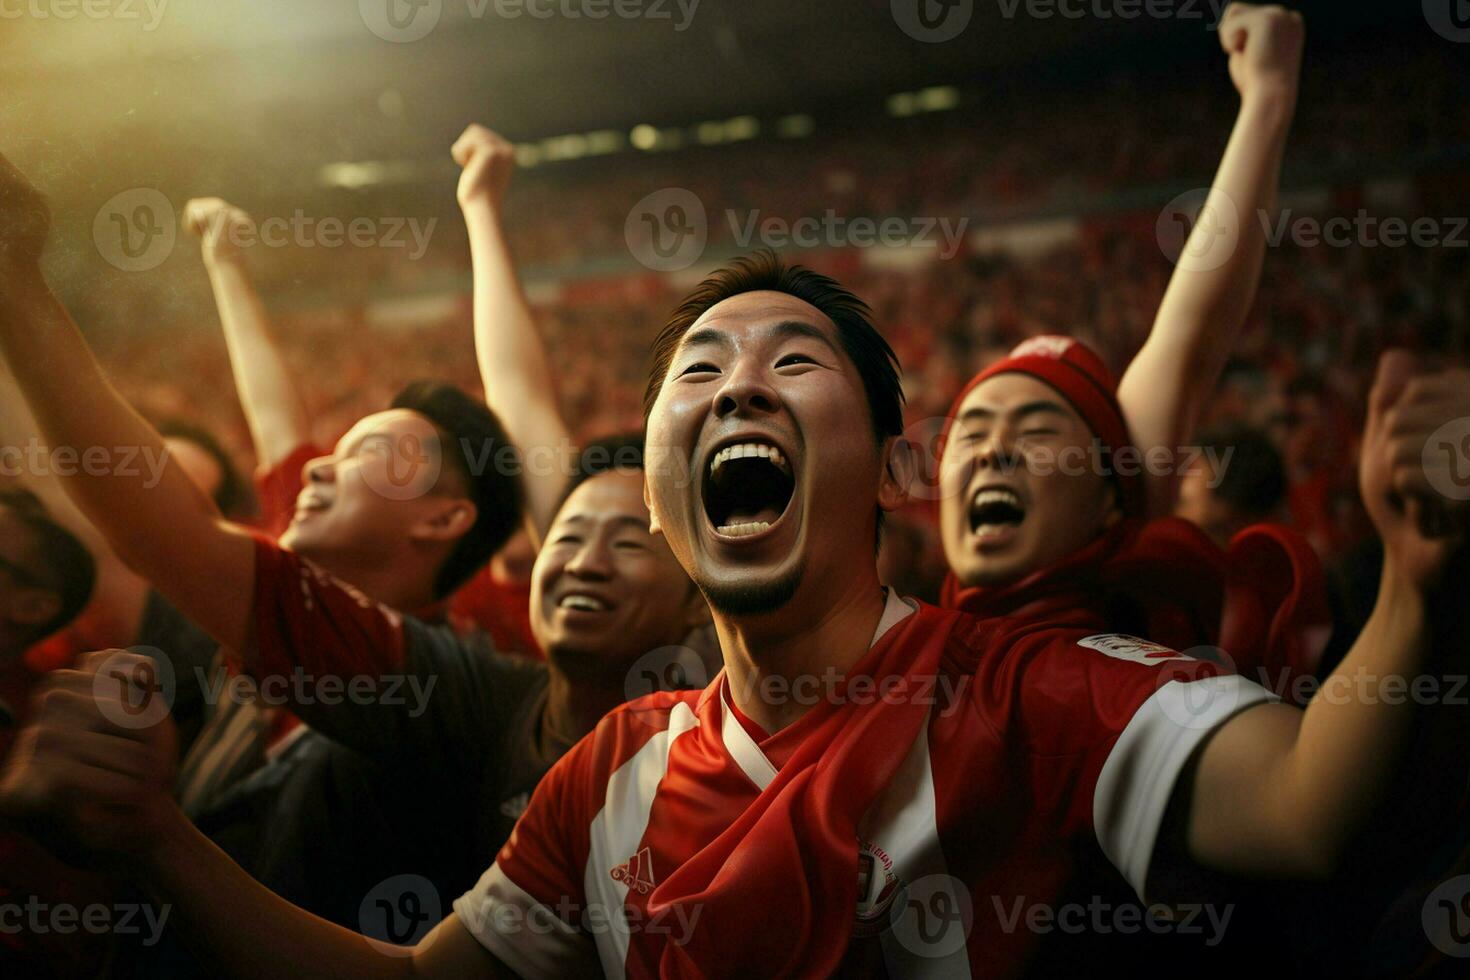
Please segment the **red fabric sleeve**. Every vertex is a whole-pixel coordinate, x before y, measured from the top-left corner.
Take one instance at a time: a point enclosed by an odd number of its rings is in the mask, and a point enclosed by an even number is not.
[[[398,669],[403,663],[405,645],[402,616],[267,538],[256,535],[253,651],[242,658],[231,652],[231,665],[256,678],[292,674],[298,669],[312,676],[376,676]]]
[[[296,499],[303,487],[302,472],[305,463],[312,459],[327,454],[319,446],[309,443],[301,445],[272,467],[258,469],[254,478],[261,511],[261,530],[272,537],[279,537],[285,530],[293,517]]]
[[[1092,828],[1094,796],[1099,777],[1121,735],[1146,701],[1168,682],[1218,674],[1216,665],[1193,659],[1149,641],[1119,634],[1093,634],[1080,630],[1030,630],[1012,645],[1001,669],[1010,674],[1003,688],[1011,701],[1009,722],[1030,752],[1028,779],[1035,816],[1067,837]]]

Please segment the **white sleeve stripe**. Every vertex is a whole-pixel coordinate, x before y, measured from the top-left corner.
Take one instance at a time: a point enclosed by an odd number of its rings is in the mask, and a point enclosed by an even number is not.
[[[1143,899],[1148,874],[1158,836],[1177,779],[1197,747],[1215,729],[1246,708],[1278,698],[1260,686],[1235,674],[1189,681],[1172,681],[1160,687],[1135,713],[1110,752],[1098,778],[1093,801],[1094,828],[1103,852]]]
[[[483,874],[473,889],[456,900],[452,909],[463,925],[478,942],[520,976],[530,978],[596,975],[600,969],[591,939],[558,916],[554,910],[538,901],[508,878],[495,863]]]

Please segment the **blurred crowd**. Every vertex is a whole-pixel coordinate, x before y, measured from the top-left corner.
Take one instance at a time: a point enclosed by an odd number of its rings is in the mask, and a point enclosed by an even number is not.
[[[955,256],[881,256],[843,243],[794,256],[851,284],[870,304],[903,365],[912,434],[929,438],[965,379],[1025,337],[1048,333],[1074,334],[1097,347],[1120,374],[1147,335],[1174,266],[1160,245],[1155,222],[1186,174],[1204,186],[1229,130],[1234,103],[1225,92],[1167,85],[1162,78],[1113,74],[1080,101],[1075,84],[1013,92],[1003,85],[951,112],[888,120],[880,134],[862,126],[816,141],[762,140],[719,149],[600,159],[596,165],[532,171],[516,183],[508,211],[517,260],[536,279],[530,294],[550,346],[566,415],[583,439],[640,426],[648,344],[688,283],[653,273],[631,261],[624,231],[630,207],[652,190],[679,185],[696,193],[710,214],[708,256],[738,249],[726,213],[788,218],[822,214],[968,217],[970,237]],[[1390,247],[1360,235],[1346,246],[1281,242],[1270,248],[1256,310],[1211,405],[1202,441],[1226,428],[1264,436],[1279,457],[1284,493],[1249,502],[1259,515],[1290,519],[1330,561],[1350,549],[1365,531],[1354,485],[1354,436],[1375,356],[1390,343],[1461,356],[1470,351],[1470,231],[1450,241],[1466,182],[1450,161],[1470,146],[1470,101],[1455,95],[1464,80],[1440,54],[1384,56],[1381,72],[1338,74],[1330,64],[1309,65],[1288,159],[1284,206],[1315,216],[1435,217],[1446,243],[1435,249]],[[422,260],[374,249],[264,255],[261,272],[267,294],[315,279],[317,296],[337,281],[436,294],[435,301],[387,317],[357,289],[352,301],[273,310],[285,346],[327,441],[415,377],[443,377],[475,392],[467,252],[457,230],[441,229]],[[217,434],[247,469],[253,462],[218,329],[198,319],[97,337],[111,376],[150,417],[195,420]],[[943,567],[925,503],[890,532],[889,573],[920,595],[932,597]],[[1065,233],[1023,250],[977,244],[974,232],[1028,215],[1064,223]]]

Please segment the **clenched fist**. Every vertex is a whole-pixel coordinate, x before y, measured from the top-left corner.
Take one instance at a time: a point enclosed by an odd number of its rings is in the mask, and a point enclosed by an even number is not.
[[[51,221],[50,211],[43,196],[9,160],[0,155],[0,265],[11,271],[37,266],[50,231]]]
[[[1463,543],[1470,503],[1445,497],[1435,487],[1443,484],[1442,475],[1431,471],[1430,465],[1455,465],[1455,461],[1426,461],[1425,447],[1431,436],[1449,422],[1470,417],[1470,373],[1462,369],[1433,374],[1421,370],[1415,358],[1404,351],[1388,351],[1381,360],[1370,397],[1359,468],[1360,488],[1367,511],[1383,541],[1386,556],[1411,583],[1424,590],[1436,584],[1448,560]]]
[[[514,169],[515,157],[513,145],[498,134],[478,124],[471,124],[454,144],[451,151],[454,159],[463,169],[458,185],[457,194],[461,208],[474,204],[487,204],[495,209],[500,206]]]
[[[1229,58],[1229,71],[1233,82],[1242,98],[1279,98],[1288,100],[1294,104],[1298,89],[1305,30],[1302,15],[1279,6],[1261,6],[1233,2],[1225,11],[1218,31],[1221,44]]]
[[[243,242],[254,240],[255,230],[253,219],[244,211],[219,198],[211,197],[189,200],[185,206],[182,219],[183,227],[200,240],[204,258],[209,262],[232,260],[240,255]]]
[[[152,677],[153,661],[140,655],[114,650],[88,654],[79,669],[52,672],[33,700],[34,713],[0,766],[0,812],[44,831],[42,838],[60,831],[66,844],[92,851],[115,854],[139,854],[155,843],[173,807],[172,788],[177,739],[171,716],[150,700],[156,695],[137,683],[139,677]]]

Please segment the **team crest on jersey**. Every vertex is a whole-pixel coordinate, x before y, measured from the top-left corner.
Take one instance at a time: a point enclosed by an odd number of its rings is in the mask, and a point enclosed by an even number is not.
[[[610,874],[614,880],[624,883],[630,889],[641,895],[647,895],[655,885],[651,865],[651,852],[649,847],[645,847],[626,862],[611,869]]]
[[[900,882],[893,870],[893,862],[890,856],[874,843],[859,840],[857,902],[855,936],[870,936],[882,932],[888,925],[888,911],[899,889]]]
[[[1078,641],[1079,646],[1097,651],[1116,659],[1148,665],[1168,660],[1187,659],[1177,651],[1153,642],[1125,634],[1099,634],[1084,638]]]
[[[1055,335],[1042,335],[1025,340],[1011,352],[1010,357],[1037,356],[1060,359],[1077,343],[1070,337]]]

